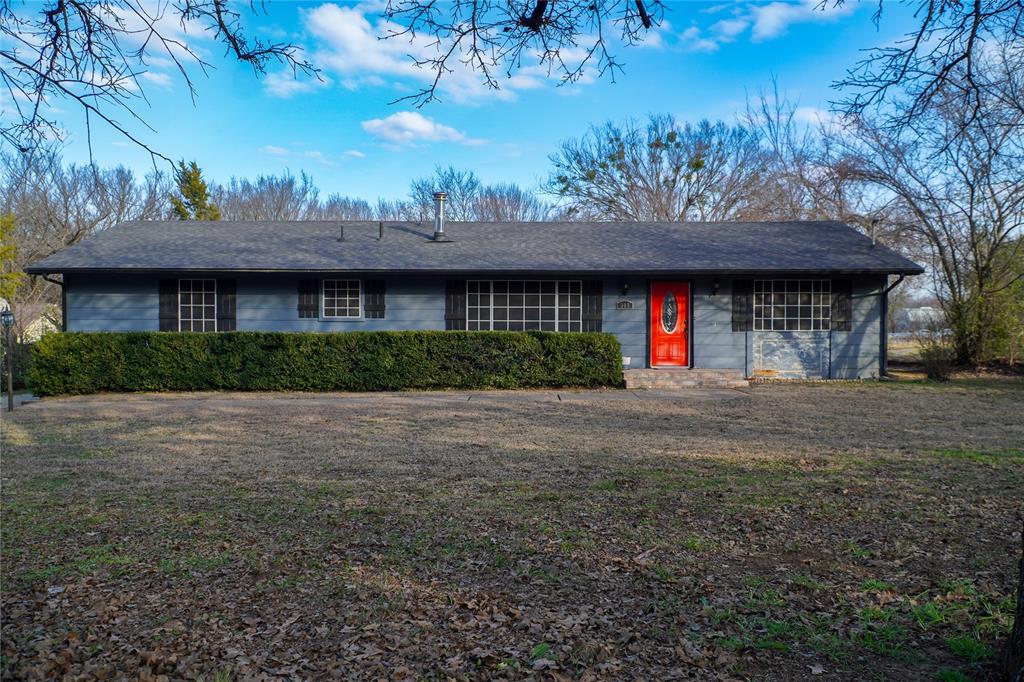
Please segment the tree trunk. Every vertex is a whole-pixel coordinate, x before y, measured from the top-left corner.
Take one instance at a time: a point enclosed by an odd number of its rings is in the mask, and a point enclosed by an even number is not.
[[[1010,682],[1024,682],[1024,533],[1022,533],[1022,553],[1018,565],[1018,579],[1016,609],[1013,627],[1003,650],[1002,659],[1002,666],[1006,679]]]

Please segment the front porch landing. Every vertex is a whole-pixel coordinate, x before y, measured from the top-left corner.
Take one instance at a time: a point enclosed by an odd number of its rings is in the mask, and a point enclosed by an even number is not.
[[[737,388],[749,386],[749,381],[745,380],[743,369],[708,369],[666,368],[664,369],[642,369],[624,370],[624,377],[627,389],[677,389],[713,387],[718,388]]]

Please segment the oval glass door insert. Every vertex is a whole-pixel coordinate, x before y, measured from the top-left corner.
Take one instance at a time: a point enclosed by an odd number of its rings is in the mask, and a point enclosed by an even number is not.
[[[678,309],[676,299],[672,292],[666,292],[663,299],[661,319],[663,330],[667,333],[672,333],[676,328],[678,320]]]

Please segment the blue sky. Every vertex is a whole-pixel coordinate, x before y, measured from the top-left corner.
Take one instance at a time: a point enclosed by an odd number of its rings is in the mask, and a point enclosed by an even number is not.
[[[368,5],[274,0],[265,16],[247,18],[247,32],[302,45],[313,62],[322,67],[324,82],[298,81],[275,69],[260,81],[245,67],[222,57],[222,50],[195,29],[181,37],[216,67],[205,77],[193,67],[197,96],[194,106],[185,86],[162,59],[152,62],[143,81],[150,104],[139,103],[139,112],[156,131],[135,128],[144,140],[172,158],[196,159],[209,177],[222,182],[234,176],[307,171],[325,194],[333,192],[370,199],[405,196],[410,180],[429,174],[436,163],[474,170],[485,182],[515,182],[533,189],[548,175],[550,155],[561,140],[583,134],[590,124],[665,112],[684,120],[715,119],[733,121],[749,95],[770,87],[773,75],[787,98],[799,101],[801,115],[809,122],[826,112],[838,93],[829,86],[857,62],[863,49],[895,41],[913,25],[908,8],[888,4],[879,28],[870,20],[874,5],[852,2],[824,13],[813,8],[818,2],[671,3],[666,22],[643,46],[617,50],[626,71],[611,79],[588,76],[577,84],[559,87],[530,66],[497,92],[484,88],[472,72],[457,73],[442,84],[441,102],[419,107],[391,101],[416,89],[427,76],[410,64],[406,53],[420,48],[396,41],[378,41],[379,19]],[[143,172],[152,165],[147,155],[110,132],[94,126],[92,150],[98,164],[122,163]],[[67,104],[56,103],[68,134],[67,159],[87,160],[83,121]]]

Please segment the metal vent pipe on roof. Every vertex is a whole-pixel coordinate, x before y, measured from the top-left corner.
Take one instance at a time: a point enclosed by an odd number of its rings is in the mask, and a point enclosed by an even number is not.
[[[433,239],[436,241],[447,241],[444,230],[444,205],[447,198],[447,193],[442,191],[438,191],[433,193],[435,211],[434,222],[434,232]]]

